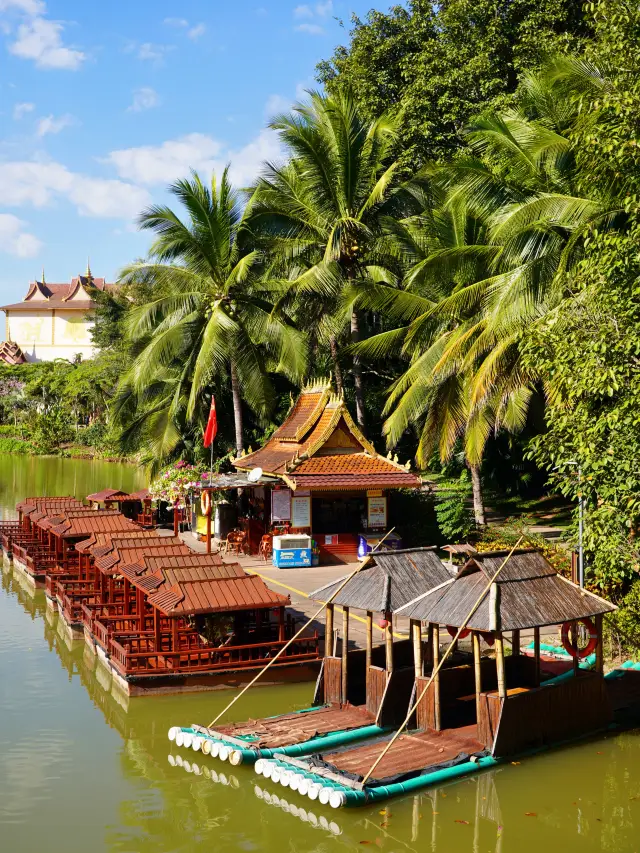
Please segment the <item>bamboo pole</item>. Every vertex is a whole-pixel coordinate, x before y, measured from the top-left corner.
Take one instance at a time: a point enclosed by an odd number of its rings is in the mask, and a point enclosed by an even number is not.
[[[402,724],[377,758],[363,779],[362,786],[364,786],[376,768],[399,737],[406,727],[419,704],[450,654],[455,643],[483,600],[489,592],[495,580],[501,572],[514,552],[520,544],[523,537],[520,537],[481,594],[457,631],[455,636],[441,659],[435,667],[431,677],[410,709]],[[436,633],[434,629],[434,652],[435,650]]]
[[[393,656],[393,614],[387,610],[384,615],[386,623],[385,632],[385,644],[386,666],[387,673],[392,673],[394,665]]]
[[[534,682],[537,688],[540,684],[540,627],[534,627]]]
[[[472,641],[474,664],[476,703],[476,720],[479,724],[481,712],[480,701],[480,696],[482,692],[481,662],[480,645],[480,634],[475,630],[472,634]]]
[[[366,663],[367,673],[372,664],[373,633],[373,615],[372,611],[366,611]]]
[[[395,527],[388,531],[385,535],[377,544],[370,553],[363,558],[357,568],[349,575],[344,580],[329,599],[328,601],[323,603],[318,609],[302,626],[294,635],[267,663],[254,677],[228,704],[215,718],[209,725],[209,729],[233,706],[240,697],[250,689],[279,658],[284,652],[307,628],[323,611],[327,607],[332,603],[342,590],[360,571],[367,561],[369,556],[376,551],[385,540],[395,529]]]
[[[349,607],[343,605],[342,626],[342,655],[341,678],[341,693],[342,703],[346,704],[347,700],[348,684],[348,655],[349,633]]]
[[[441,731],[440,684],[439,672],[440,668],[440,630],[439,625],[434,624],[432,627],[432,676],[430,680],[434,682],[434,727],[436,731]]]
[[[325,644],[325,657],[329,657],[333,656],[334,625],[334,604],[328,604],[326,610]]]
[[[415,677],[417,678],[421,677],[423,673],[422,656],[422,648],[421,625],[420,620],[414,620],[410,620],[413,645],[414,663]]]
[[[501,632],[495,632],[495,639],[496,661],[497,679],[498,695],[500,699],[506,699],[506,694],[505,662],[504,660],[504,641]]]
[[[598,613],[595,617],[595,625],[598,637],[596,649],[596,661],[595,668],[596,672],[602,674],[604,670],[603,643],[603,615]]]

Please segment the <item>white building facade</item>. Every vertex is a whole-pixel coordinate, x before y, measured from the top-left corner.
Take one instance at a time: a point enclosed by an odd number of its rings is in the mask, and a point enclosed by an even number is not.
[[[80,356],[84,360],[92,357],[96,351],[91,339],[92,311],[95,305],[94,298],[97,291],[110,291],[115,287],[101,279],[93,278],[89,269],[86,275],[73,278],[69,284],[50,284],[44,281],[35,281],[30,284],[28,292],[23,301],[1,307],[6,316],[5,341],[17,344],[26,362],[50,361],[59,358],[72,361]]]

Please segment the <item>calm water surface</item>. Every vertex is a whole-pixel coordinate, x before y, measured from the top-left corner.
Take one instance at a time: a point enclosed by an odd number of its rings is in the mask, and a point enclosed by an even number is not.
[[[0,852],[5,853],[148,853],[216,851],[322,852],[372,848],[387,851],[433,851],[437,853],[533,853],[609,851],[640,851],[640,736],[636,732],[599,740],[506,766],[471,779],[369,809],[329,811],[254,774],[250,768],[233,768],[198,754],[176,749],[166,738],[171,724],[207,723],[230,697],[228,693],[126,700],[111,694],[107,676],[80,644],[69,650],[46,610],[43,592],[29,595],[9,570],[3,569],[0,593]],[[134,468],[81,461],[0,456],[0,512],[6,516],[18,500],[32,493],[73,493],[80,497],[105,486],[130,488],[143,486],[143,478]],[[309,705],[312,687],[303,686],[257,689],[238,704],[237,716],[262,716]],[[171,755],[191,763],[172,767]]]

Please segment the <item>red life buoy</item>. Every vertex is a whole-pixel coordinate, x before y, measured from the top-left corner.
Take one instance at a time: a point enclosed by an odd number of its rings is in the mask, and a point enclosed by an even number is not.
[[[571,643],[569,635],[573,624],[571,621],[564,622],[561,627],[561,637],[562,645],[569,655],[574,658],[583,659],[590,655],[596,648],[598,641],[598,633],[593,622],[590,618],[576,620],[576,626],[580,621],[585,627],[589,636],[589,642],[582,650]]]
[[[201,509],[202,513],[205,517],[210,515],[211,507],[211,497],[209,491],[203,490],[201,494]]]
[[[455,637],[457,633],[458,629],[453,626],[446,625],[446,628],[451,637]],[[470,629],[466,628],[461,631],[458,639],[463,639],[467,637],[470,633]]]

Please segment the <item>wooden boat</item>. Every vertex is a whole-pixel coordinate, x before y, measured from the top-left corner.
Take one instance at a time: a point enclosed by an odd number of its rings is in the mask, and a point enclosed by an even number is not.
[[[410,640],[393,641],[393,613],[423,591],[436,589],[450,581],[451,576],[432,547],[374,553],[366,558],[360,571],[344,585],[347,575],[312,593],[310,597],[322,601],[332,600],[326,609],[325,653],[312,707],[304,711],[210,729],[197,726],[182,729],[173,726],[168,736],[179,745],[189,745],[234,764],[249,763],[277,754],[304,755],[322,748],[337,747],[370,737],[377,737],[399,724],[413,689],[414,675]],[[366,611],[366,649],[349,650],[350,608]],[[334,614],[336,605],[342,607],[341,655],[335,655]],[[384,644],[373,646],[373,612],[383,614]]]
[[[615,606],[558,575],[539,552],[525,549],[514,553],[498,579],[497,572],[508,552],[473,554],[456,578],[434,592],[426,592],[398,611],[429,626],[436,636],[440,625],[461,627],[473,604],[489,581],[492,589],[469,620],[474,654],[474,664],[443,668],[430,684],[425,674],[417,674],[422,662],[416,658],[416,696],[420,697],[411,729],[400,735],[382,758],[382,751],[392,734],[339,750],[324,750],[308,756],[293,757],[280,754],[256,764],[256,769],[266,777],[333,808],[370,803],[458,778],[506,760],[606,730],[626,712],[637,721],[640,708],[640,671],[631,668],[603,677],[602,614],[615,610]],[[573,666],[568,672],[541,682],[540,627],[561,623],[572,624],[595,616],[595,670],[581,669],[575,643]],[[535,652],[532,659],[520,654],[520,630],[533,628]],[[495,660],[480,657],[481,638],[494,641]],[[503,633],[511,632],[513,655],[504,657]],[[434,642],[433,652],[437,655],[438,643]]]

